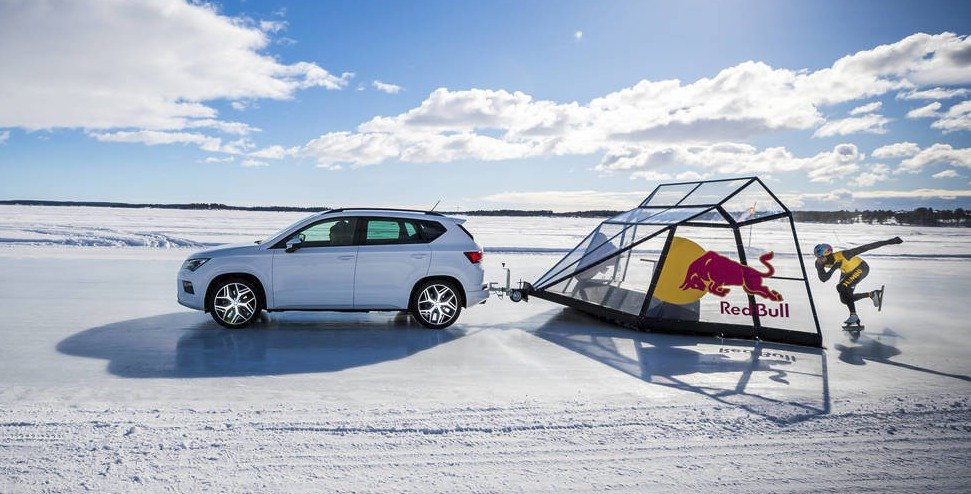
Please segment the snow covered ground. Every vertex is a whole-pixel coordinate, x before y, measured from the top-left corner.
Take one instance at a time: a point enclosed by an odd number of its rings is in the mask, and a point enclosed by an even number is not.
[[[971,481],[971,345],[968,338],[971,236],[967,230],[879,226],[798,225],[804,249],[824,239],[842,248],[899,234],[907,241],[902,248],[865,256],[873,269],[863,288],[887,284],[887,305],[880,314],[860,303],[867,330],[856,340],[839,329],[845,315],[832,285],[813,284],[827,347],[823,350],[739,341],[631,332],[538,299],[522,305],[493,299],[464,313],[456,325],[444,331],[427,331],[396,314],[274,314],[251,330],[229,332],[175,303],[175,271],[194,246],[259,239],[299,218],[302,214],[0,206],[0,337],[0,492],[215,490],[222,491],[340,490],[345,491],[693,491],[703,489],[746,492],[967,491]],[[473,217],[467,225],[487,249],[488,279],[500,281],[502,261],[527,281],[537,278],[599,221],[586,219]]]

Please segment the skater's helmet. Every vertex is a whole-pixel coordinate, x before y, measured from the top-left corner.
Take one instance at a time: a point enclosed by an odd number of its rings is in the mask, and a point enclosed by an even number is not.
[[[816,257],[823,257],[828,255],[832,253],[833,249],[831,245],[823,243],[824,244],[819,244],[814,247],[814,253]]]

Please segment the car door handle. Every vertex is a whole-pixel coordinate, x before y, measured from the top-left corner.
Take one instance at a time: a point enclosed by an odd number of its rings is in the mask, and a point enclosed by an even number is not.
[[[428,254],[413,254],[410,256],[416,259],[423,259],[428,256],[426,255]]]
[[[355,258],[357,256],[355,255],[341,255],[343,256],[338,256],[338,260],[351,260]]]

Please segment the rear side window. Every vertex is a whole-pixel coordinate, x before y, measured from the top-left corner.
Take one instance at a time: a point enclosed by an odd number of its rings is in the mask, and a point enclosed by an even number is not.
[[[393,218],[369,218],[367,222],[364,241],[364,245],[381,245],[425,243],[420,233],[418,224],[414,221],[405,219]]]
[[[431,221],[419,221],[420,236],[423,242],[430,243],[445,233],[446,231],[445,227],[439,223]]]

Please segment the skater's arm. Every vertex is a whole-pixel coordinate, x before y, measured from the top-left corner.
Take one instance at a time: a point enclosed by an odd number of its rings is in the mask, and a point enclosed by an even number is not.
[[[903,241],[899,237],[895,237],[888,240],[875,242],[850,249],[844,251],[844,257],[849,259],[870,250],[889,245],[901,244]]]
[[[829,271],[826,271],[825,266],[825,258],[818,258],[815,264],[817,270],[818,278],[823,282],[827,281],[832,277],[833,273],[839,269],[840,263],[834,263],[832,267]]]

